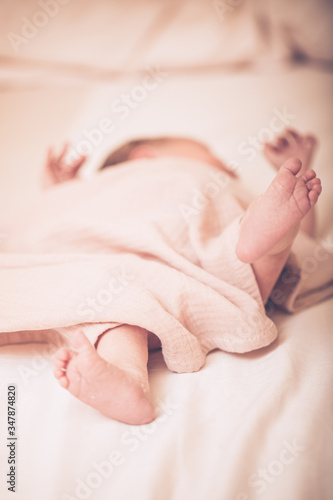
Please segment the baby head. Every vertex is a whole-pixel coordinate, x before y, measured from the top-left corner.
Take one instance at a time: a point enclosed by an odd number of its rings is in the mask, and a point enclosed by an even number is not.
[[[127,161],[146,158],[171,157],[182,157],[204,162],[214,166],[223,170],[228,170],[220,159],[215,157],[208,147],[202,143],[188,138],[166,137],[159,137],[157,138],[146,138],[129,141],[118,148],[108,156],[101,167],[101,169]]]

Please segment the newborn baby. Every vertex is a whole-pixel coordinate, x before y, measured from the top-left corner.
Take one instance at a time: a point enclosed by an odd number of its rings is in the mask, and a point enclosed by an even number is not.
[[[264,154],[277,171],[277,175],[264,194],[250,205],[240,223],[236,254],[240,261],[251,265],[258,285],[263,303],[267,301],[290,254],[293,242],[300,229],[310,236],[314,234],[315,225],[313,208],[321,192],[321,182],[309,167],[316,140],[311,136],[302,136],[292,130],[286,130],[274,143],[265,145]],[[82,331],[76,331],[71,340],[71,348],[61,348],[56,355],[54,373],[60,384],[83,402],[112,418],[130,424],[147,424],[155,418],[154,408],[150,398],[147,365],[149,349],[154,349],[160,346],[159,340],[154,333],[133,325],[123,324],[104,333],[99,339],[97,346],[93,347]],[[124,145],[107,158],[102,168],[144,158],[173,157],[190,158],[215,167],[231,177],[237,176],[214,156],[206,146],[191,139],[169,138],[134,140]],[[67,150],[67,145],[58,157],[49,151],[43,185],[48,186],[72,179],[76,176],[86,158],[82,157],[69,167],[62,162]]]

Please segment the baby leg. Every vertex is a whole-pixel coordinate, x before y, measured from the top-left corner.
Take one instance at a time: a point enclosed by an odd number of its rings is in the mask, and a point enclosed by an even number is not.
[[[291,158],[282,165],[277,175],[265,193],[251,205],[241,222],[240,227],[239,239],[236,248],[236,254],[241,261],[251,263],[254,271],[264,303],[268,298],[278,278],[289,255],[293,241],[299,229],[301,221],[313,208],[321,192],[321,183],[312,169],[300,175],[301,163],[297,158]]]
[[[128,424],[139,425],[151,422],[154,418],[154,410],[149,397],[149,392],[147,366],[148,353],[147,340],[147,332],[139,327],[127,325],[122,325],[107,332],[101,337],[96,350],[88,340],[82,331],[78,331],[72,338],[72,348],[62,348],[56,354],[54,373],[61,386],[69,390],[75,397],[109,417]]]
[[[97,344],[97,352],[99,356],[110,364],[116,366],[123,371],[132,375],[133,379],[137,380],[142,387],[145,393],[149,394],[148,369],[147,371],[148,355],[148,348],[147,331],[139,327],[124,324],[106,332],[100,338]]]

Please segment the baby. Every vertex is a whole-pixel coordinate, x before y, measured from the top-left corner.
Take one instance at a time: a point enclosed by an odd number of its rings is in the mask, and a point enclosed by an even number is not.
[[[310,236],[314,236],[315,222],[313,209],[321,192],[321,183],[314,171],[309,168],[316,141],[313,136],[303,136],[292,130],[286,130],[274,143],[265,145],[264,154],[277,171],[277,175],[264,194],[250,205],[240,223],[236,254],[239,260],[252,266],[263,302],[267,301],[291,251],[291,247],[299,229]],[[56,354],[54,373],[61,386],[67,389],[77,398],[108,416],[124,423],[138,425],[149,423],[155,418],[154,408],[150,398],[147,367],[148,351],[160,347],[159,339],[153,333],[136,326],[123,324],[106,332],[100,338],[95,349],[81,330],[71,337],[71,348],[61,348]],[[139,159],[174,156],[194,159],[215,167],[232,177],[237,176],[214,156],[206,146],[190,139],[174,138],[159,138],[132,141],[119,148],[108,157],[101,168]],[[49,186],[75,178],[86,158],[82,157],[68,167],[63,161],[67,150],[66,145],[60,155],[56,157],[50,149],[44,177],[44,185]]]

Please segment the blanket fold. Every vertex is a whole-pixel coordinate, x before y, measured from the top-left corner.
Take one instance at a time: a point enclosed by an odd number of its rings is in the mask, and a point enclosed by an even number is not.
[[[191,372],[201,368],[209,351],[217,348],[232,352],[245,352],[268,345],[277,337],[276,327],[266,314],[251,266],[240,262],[235,255],[239,221],[245,209],[233,193],[232,179],[214,168],[198,162],[176,158],[165,158],[130,162],[105,170],[90,181],[74,181],[54,188],[35,202],[15,224],[0,255],[0,343],[42,341],[60,336],[68,342],[72,330],[81,327],[93,345],[102,333],[121,324],[133,324],[146,329],[159,337],[167,366],[175,372]]]

